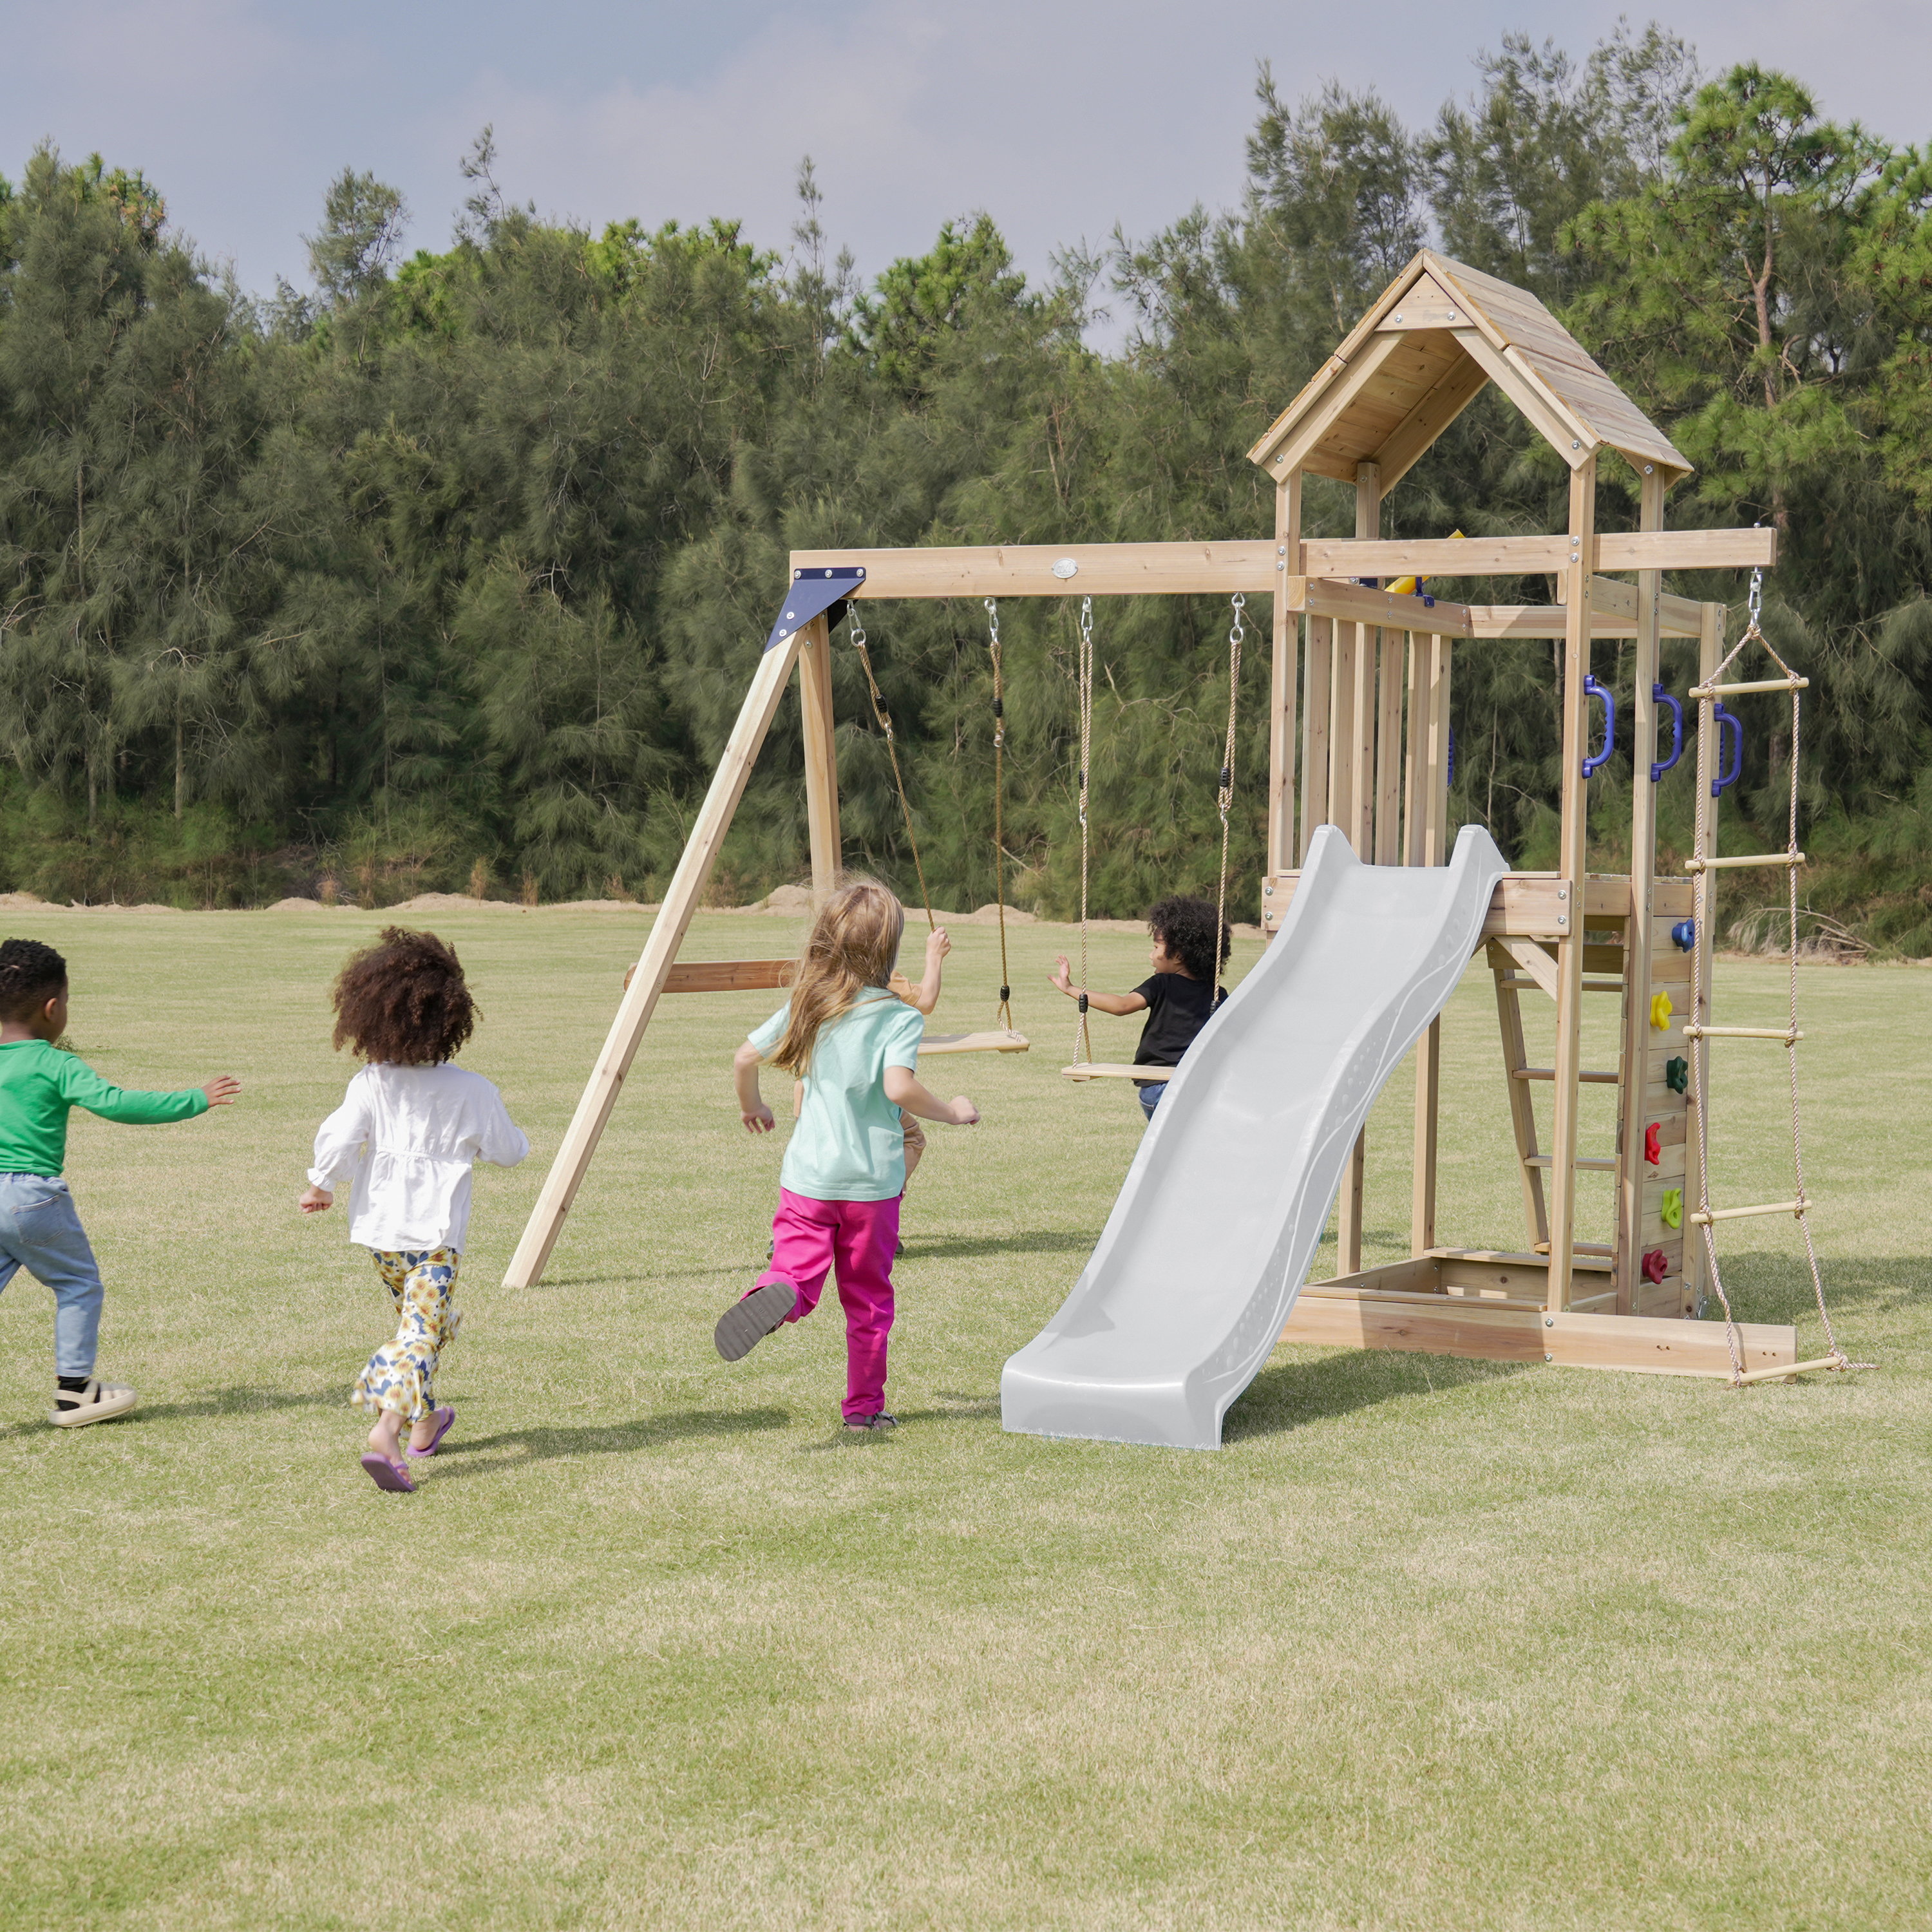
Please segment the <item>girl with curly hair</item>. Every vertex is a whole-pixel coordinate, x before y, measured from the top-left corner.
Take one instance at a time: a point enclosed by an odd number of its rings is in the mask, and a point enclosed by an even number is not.
[[[297,1202],[305,1214],[326,1210],[344,1184],[351,1187],[350,1240],[369,1248],[400,1321],[395,1336],[373,1355],[351,1394],[354,1405],[376,1412],[362,1462],[380,1489],[413,1491],[408,1461],[432,1456],[455,1418],[453,1407],[436,1405],[433,1382],[442,1352],[458,1330],[453,1296],[469,1220],[473,1163],[514,1166],[529,1153],[529,1139],[510,1120],[496,1087],[482,1076],[448,1064],[471,1035],[478,1016],[454,951],[434,934],[390,928],[346,963],[334,985],[334,1047],[349,1043],[366,1064],[351,1079],[343,1103],[318,1130],[309,1184]]]
[[[1091,1010],[1124,1017],[1146,1010],[1150,1014],[1135,1056],[1135,1065],[1174,1067],[1227,993],[1218,986],[1219,971],[1232,953],[1232,932],[1212,904],[1197,898],[1176,896],[1156,902],[1148,914],[1152,974],[1137,988],[1122,994],[1108,994],[1072,985],[1067,957],[1060,955],[1049,982],[1071,998],[1084,994]],[[1166,1089],[1165,1081],[1136,1082],[1144,1115],[1150,1121]]]

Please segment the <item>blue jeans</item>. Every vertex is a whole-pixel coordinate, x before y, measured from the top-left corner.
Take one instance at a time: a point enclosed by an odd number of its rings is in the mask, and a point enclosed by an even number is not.
[[[3,1289],[23,1265],[53,1292],[56,1304],[55,1332],[56,1375],[69,1377],[91,1376],[94,1371],[104,1288],[94,1258],[64,1178],[0,1172],[0,1289]]]
[[[1168,1088],[1165,1081],[1142,1084],[1138,1090],[1139,1101],[1144,1118],[1150,1120]]]

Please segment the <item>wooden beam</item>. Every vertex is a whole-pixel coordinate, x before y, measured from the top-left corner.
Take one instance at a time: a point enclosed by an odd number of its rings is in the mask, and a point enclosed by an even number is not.
[[[1587,580],[1588,606],[1592,614],[1609,615],[1636,627],[1638,614],[1638,593],[1636,588],[1593,573]]]
[[[506,1286],[525,1288],[539,1280],[667,981],[799,653],[800,632],[761,655],[725,749],[634,973],[506,1274]]]
[[[1545,606],[1467,606],[1470,636],[1550,640],[1568,636],[1568,627],[1566,606],[1558,604]],[[1593,640],[1634,638],[1638,628],[1636,616],[1625,619],[1592,611],[1590,628]],[[1663,635],[1690,637],[1698,634],[1698,626],[1682,627],[1682,620],[1675,616],[1660,622]],[[1688,600],[1676,599],[1671,602],[1681,604]]]
[[[1567,598],[1571,626],[1564,646],[1558,874],[1572,886],[1572,902],[1582,897],[1586,877],[1588,794],[1581,767],[1587,740],[1585,686],[1591,663],[1588,629],[1588,556],[1594,532],[1597,464],[1593,453],[1570,471],[1569,532],[1577,560],[1568,567]],[[1558,1007],[1554,1059],[1556,1077],[1550,1196],[1548,1309],[1558,1314],[1568,1307],[1576,1214],[1575,1162],[1577,1154],[1584,920],[1574,918],[1557,953]]]
[[[842,856],[830,633],[827,617],[822,614],[803,627],[800,641],[800,693],[804,751],[806,808],[814,899],[822,905],[842,866]]]
[[[1300,1292],[1280,1338],[1284,1343],[1422,1352],[1460,1358],[1699,1377],[1728,1382],[1732,1372],[1723,1326],[1677,1318],[1565,1312],[1444,1294],[1381,1294],[1371,1287],[1327,1292],[1323,1284],[1311,1284]],[[1738,1329],[1748,1370],[1788,1370],[1797,1360],[1795,1328],[1748,1323]]]
[[[1369,586],[1316,578],[1304,578],[1298,581],[1300,608],[1311,614],[1365,624],[1430,632],[1453,636],[1471,634],[1468,607],[1423,596],[1395,593]],[[1292,582],[1288,589],[1290,597],[1298,595],[1298,586]]]
[[[1268,824],[1268,872],[1287,868],[1298,857],[1294,836],[1297,703],[1300,668],[1297,656],[1301,619],[1292,608],[1288,596],[1279,590],[1273,600],[1270,674],[1270,774]],[[1299,470],[1282,478],[1276,490],[1276,560],[1288,566],[1282,576],[1299,576],[1302,475]]]
[[[1304,861],[1316,830],[1328,820],[1329,736],[1331,724],[1331,683],[1335,626],[1331,620],[1313,616],[1308,620],[1303,706],[1302,787],[1298,858]]]
[[[1385,493],[1406,474],[1488,383],[1487,373],[1472,358],[1460,357],[1384,442],[1376,455]]]
[[[1570,412],[1540,377],[1509,350],[1497,350],[1479,329],[1473,327],[1452,331],[1456,340],[1516,406],[1520,412],[1574,471],[1594,455],[1600,441],[1592,428]]]
[[[1349,815],[1343,826],[1357,856],[1366,862],[1372,860],[1376,631],[1355,625],[1351,716],[1354,728],[1348,748]],[[1344,1273],[1360,1268],[1366,1151],[1366,1126],[1356,1139],[1340,1189],[1337,1216],[1338,1268]],[[1382,500],[1379,470],[1372,461],[1357,466],[1355,512],[1357,538],[1372,540],[1380,535]],[[1393,344],[1402,340],[1396,336],[1380,339]],[[1338,633],[1350,627],[1338,623]]]
[[[1118,596],[1150,594],[1262,594],[1275,591],[1282,560],[1274,541],[1231,542],[901,548],[792,552],[791,568],[862,566],[867,577],[852,594],[856,598]],[[1055,574],[1054,566],[1072,564],[1070,574]]]
[[[1404,632],[1391,629],[1382,632],[1378,680],[1374,850],[1377,865],[1394,866],[1402,862],[1400,813],[1402,795],[1403,656],[1408,639]]]
[[[1305,466],[1340,417],[1384,364],[1406,346],[1402,334],[1372,335],[1348,362],[1336,369],[1326,385],[1281,443],[1268,453],[1268,466],[1284,473]]]
[[[1657,757],[1657,706],[1652,694],[1659,669],[1661,573],[1640,573],[1634,593],[1639,620],[1633,664],[1631,841],[1629,864],[1632,886],[1632,914],[1625,930],[1622,1055],[1625,1065],[1641,1066],[1647,1045],[1654,947],[1657,933],[1652,884],[1656,859],[1657,791],[1648,769]],[[1641,1285],[1645,1116],[1641,1090],[1634,1086],[1620,1096],[1617,1222],[1612,1242],[1618,1314],[1636,1313]],[[1662,529],[1668,478],[1652,464],[1640,474],[1640,521],[1646,531]]]
[[[1570,552],[1567,535],[1466,538],[1310,539],[1304,545],[1304,568],[1310,575],[1324,578],[1371,578],[1383,580],[1411,574],[1425,578],[1549,574],[1568,569]],[[1777,558],[1777,530],[1768,527],[1598,533],[1588,565],[1595,572],[1618,574],[1649,568],[1670,572],[1772,566]],[[829,553],[818,561],[841,562],[844,555]],[[865,554],[854,553],[850,561],[862,561]]]
[[[1411,866],[1438,866],[1444,862],[1443,838],[1446,822],[1448,641],[1440,635],[1412,636],[1409,640],[1409,700],[1408,790],[1405,821],[1405,861]],[[1412,1254],[1420,1255],[1435,1245],[1439,1142],[1441,1022],[1432,1018],[1417,1048],[1412,1198]]]
[[[1692,917],[1706,923],[1702,973],[1690,988],[1690,1023],[1702,1028],[1709,1023],[1712,1014],[1712,974],[1717,933],[1717,897],[1720,874],[1706,869],[1689,880],[1670,882],[1671,885],[1690,884],[1694,895]],[[1694,808],[1703,818],[1702,849],[1708,853],[1718,850],[1720,800],[1711,796],[1711,782],[1722,770],[1722,734],[1713,724],[1707,740],[1703,728],[1712,706],[1700,704],[1696,755],[1696,790]],[[1723,656],[1726,608],[1720,603],[1706,604],[1700,643],[1699,684],[1708,685]],[[1702,1137],[1694,1096],[1687,1096],[1688,1132],[1684,1200],[1688,1206],[1702,1199]],[[1709,1270],[1702,1234],[1694,1234],[1686,1229],[1682,1275],[1695,1306],[1702,1300]],[[1713,1063],[1708,1045],[1701,1038],[1685,1043],[1685,1052],[1700,1054],[1697,1093],[1702,1096],[1708,1120]]]
[[[776,990],[790,986],[797,963],[795,958],[680,962],[672,965],[662,989],[664,994]],[[627,980],[635,976],[634,967]]]

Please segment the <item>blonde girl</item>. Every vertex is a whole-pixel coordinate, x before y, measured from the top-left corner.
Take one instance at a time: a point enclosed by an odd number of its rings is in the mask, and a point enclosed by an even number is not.
[[[802,1082],[803,1098],[782,1165],[771,1263],[755,1286],[716,1323],[716,1346],[724,1360],[737,1361],[784,1322],[800,1320],[817,1306],[827,1274],[834,1274],[847,1324],[848,1373],[842,1413],[846,1428],[871,1431],[895,1426],[884,1406],[888,1337],[895,1313],[892,1276],[906,1168],[902,1112],[934,1122],[970,1126],[980,1117],[967,1096],[940,1102],[915,1077],[923,1016],[888,989],[902,933],[903,911],[892,892],[870,878],[848,875],[839,880],[818,915],[800,961],[790,1000],[736,1050],[734,1074],[742,1120],[754,1136],[772,1132],[776,1119],[759,1093],[759,1066],[767,1059]]]

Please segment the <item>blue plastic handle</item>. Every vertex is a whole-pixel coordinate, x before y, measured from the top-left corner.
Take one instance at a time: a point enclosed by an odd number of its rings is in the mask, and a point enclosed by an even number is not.
[[[1678,764],[1683,752],[1684,716],[1682,703],[1673,696],[1659,682],[1653,685],[1653,702],[1669,706],[1672,715],[1673,741],[1672,751],[1667,760],[1652,764],[1650,774],[1653,784]]]
[[[1694,920],[1686,919],[1670,927],[1670,938],[1682,952],[1690,952],[1695,945],[1695,926]]]
[[[1711,794],[1714,799],[1720,796],[1724,790],[1736,782],[1741,774],[1743,752],[1743,734],[1742,721],[1738,716],[1726,711],[1720,700],[1714,704],[1714,717],[1720,730],[1720,764],[1722,760],[1721,736],[1724,728],[1729,728],[1735,732],[1730,770],[1712,782]]]
[[[1614,750],[1616,709],[1614,694],[1610,689],[1595,680],[1593,674],[1586,673],[1584,685],[1585,698],[1596,698],[1603,700],[1605,713],[1605,730],[1602,749],[1594,755],[1586,754],[1581,771],[1586,780],[1608,761]]]

